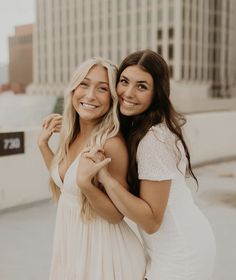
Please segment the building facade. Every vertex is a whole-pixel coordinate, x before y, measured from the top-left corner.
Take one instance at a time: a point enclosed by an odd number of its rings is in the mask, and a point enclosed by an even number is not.
[[[97,56],[108,58],[118,64],[129,53],[137,50],[149,48],[161,54],[168,61],[171,78],[171,87],[174,98],[190,97],[195,98],[230,96],[235,82],[236,67],[235,63],[235,53],[233,42],[235,33],[234,24],[235,0],[229,0],[124,0],[69,0],[65,1],[59,0],[36,0],[36,7],[37,14],[34,38],[34,71],[33,82],[28,91],[32,93],[50,94],[62,96],[71,74],[78,64],[90,57]]]
[[[8,72],[9,72],[8,68],[8,64],[0,63],[0,85],[3,84],[7,84],[9,79],[8,78]]]
[[[33,70],[32,67],[33,62],[32,53],[33,45],[32,47],[33,41],[33,24],[24,25],[15,27],[15,35],[9,38],[8,43],[9,41],[9,82],[13,88],[16,88],[16,91],[23,92],[25,91],[26,86],[32,83]]]

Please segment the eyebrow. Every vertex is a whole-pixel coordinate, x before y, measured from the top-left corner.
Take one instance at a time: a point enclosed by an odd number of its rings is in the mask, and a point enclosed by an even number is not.
[[[109,83],[104,81],[98,81],[98,83],[103,83],[108,85],[109,87]],[[86,77],[82,80],[86,80],[90,81],[92,80]]]
[[[145,80],[142,81],[142,80],[136,82],[139,83],[144,83],[148,85],[150,84]],[[129,80],[126,76],[122,75],[121,77],[125,78],[125,79]]]

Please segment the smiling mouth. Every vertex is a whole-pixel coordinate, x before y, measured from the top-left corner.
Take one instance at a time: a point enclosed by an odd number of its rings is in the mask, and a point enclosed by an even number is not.
[[[92,104],[81,102],[81,104],[84,108],[89,109],[95,109],[99,107],[99,106],[94,105]]]
[[[132,107],[137,105],[139,104],[135,103],[122,99],[123,104],[128,107]]]

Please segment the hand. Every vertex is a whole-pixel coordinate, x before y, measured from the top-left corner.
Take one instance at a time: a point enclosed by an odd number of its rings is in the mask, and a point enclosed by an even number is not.
[[[108,165],[108,163],[112,160],[109,158],[105,158],[103,154],[102,153],[102,149],[98,147],[93,147],[95,148],[87,148],[83,150],[80,156],[79,164],[78,165],[77,176],[76,180],[77,184],[80,188],[85,188],[97,174],[97,173]]]
[[[42,125],[42,129],[40,135],[39,133],[38,141],[38,145],[41,146],[48,143],[49,140],[53,133],[60,132],[60,131],[62,124],[62,116],[58,114],[51,114],[45,118]]]
[[[93,147],[95,148],[89,149],[87,150],[89,151],[86,155],[87,158],[91,159],[94,163],[98,163],[103,162],[106,158],[104,152],[104,151],[101,147],[97,146]],[[97,165],[97,169],[96,178],[97,179],[99,183],[103,184],[103,180],[106,180],[107,176],[109,176],[110,175],[108,169],[108,165],[102,166],[104,165]]]

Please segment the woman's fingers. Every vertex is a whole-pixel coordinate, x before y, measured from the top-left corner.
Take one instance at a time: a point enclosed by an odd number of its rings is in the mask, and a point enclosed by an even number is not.
[[[90,146],[84,148],[84,150],[83,148],[81,152],[88,152],[92,154],[90,155],[95,154],[98,152],[100,152],[104,153],[104,149],[100,146],[98,145],[94,145],[96,146]]]
[[[85,157],[91,160],[96,163],[100,162],[104,160],[106,158],[104,154],[100,152],[98,152],[95,154],[92,152],[89,151],[84,153],[84,157]]]
[[[61,128],[61,126],[57,126],[51,129],[51,133],[56,133],[60,132]]]
[[[104,149],[100,146],[97,145],[91,148],[89,153],[90,153],[91,156],[94,156],[96,153],[101,152],[99,153],[104,153]]]
[[[62,124],[62,118],[60,117],[54,117],[56,118],[52,118],[48,124],[47,123],[42,127],[45,129],[49,131],[50,135],[51,135],[55,132],[60,132]]]
[[[104,149],[102,147],[98,146],[90,147],[92,146],[84,148],[81,152],[82,156],[83,156],[90,159],[94,161],[94,162],[103,160],[105,158],[104,153]]]
[[[104,160],[106,158],[103,156],[98,156],[98,154],[94,155],[90,155],[89,153],[85,153],[84,156],[86,158],[91,160],[95,163],[98,163]]]
[[[95,171],[97,174],[100,170],[111,162],[111,158],[107,158],[103,160],[103,161],[96,163],[94,169],[95,167]]]
[[[43,120],[43,124],[42,125],[44,128],[48,128],[51,123],[53,122],[57,123],[57,124],[62,122],[62,116],[58,114],[52,114],[48,116]]]
[[[81,153],[83,155],[89,153],[91,149],[91,147],[87,147],[83,149],[82,148]]]
[[[99,162],[105,159],[104,151],[103,148],[99,147],[100,146],[96,146],[94,147],[88,151],[85,155],[86,157],[94,161],[95,162]]]

